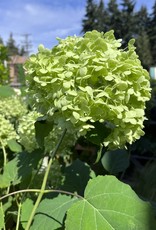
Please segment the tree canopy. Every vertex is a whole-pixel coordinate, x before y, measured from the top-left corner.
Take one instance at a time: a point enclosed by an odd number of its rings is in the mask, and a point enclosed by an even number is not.
[[[120,1],[120,5],[116,0],[109,0],[106,6],[103,0],[98,1],[91,0],[87,0],[86,5],[86,13],[82,22],[82,32],[84,33],[90,31],[94,29],[100,32],[106,32],[109,30],[114,30],[115,37],[122,39],[122,44],[123,48],[127,47],[128,42],[131,38],[135,38],[136,42],[135,41],[136,50],[137,54],[138,54],[143,66],[147,69],[152,65],[156,65],[156,0],[153,6],[151,14],[150,15],[145,6],[141,6],[140,9],[136,10],[135,5],[135,0],[124,0]]]

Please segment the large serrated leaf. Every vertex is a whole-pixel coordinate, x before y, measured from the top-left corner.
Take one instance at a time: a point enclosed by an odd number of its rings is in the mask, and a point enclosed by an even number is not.
[[[64,220],[66,212],[77,199],[76,198],[72,198],[69,196],[60,194],[59,196],[54,198],[55,199],[44,199],[40,204],[36,212],[36,213],[32,227],[31,226],[30,230],[53,230],[61,228],[64,224]]]
[[[154,218],[153,211],[149,203],[142,201],[135,193],[130,186],[119,181],[116,177],[112,176],[99,176],[91,180],[90,180],[86,188],[85,193],[84,199],[77,202],[68,210],[66,222],[65,221],[66,230],[74,230],[72,229],[81,230],[130,230],[148,230],[146,229],[155,230],[156,222]]]

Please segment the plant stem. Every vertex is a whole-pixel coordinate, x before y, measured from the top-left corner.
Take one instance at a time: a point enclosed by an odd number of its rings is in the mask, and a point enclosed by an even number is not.
[[[4,162],[3,163],[3,170],[6,165],[7,163],[7,154],[5,148],[3,144],[3,142],[0,138],[0,142],[2,147]],[[6,194],[8,194],[10,189],[10,185],[7,189]]]
[[[2,216],[4,216],[4,212],[2,202],[0,202],[0,204],[2,212]],[[4,223],[3,230],[6,230],[5,225],[5,220]]]
[[[30,194],[30,192],[35,193],[40,193],[41,190],[39,189],[22,189],[24,190],[19,190],[8,194],[1,197],[0,196],[0,201],[10,196],[15,195],[21,193],[25,193],[29,192]],[[74,196],[76,196],[78,198],[83,199],[83,197],[75,193],[70,192],[62,190],[48,189],[50,190],[44,190],[44,194],[49,193],[60,193],[69,195]]]
[[[7,161],[7,155],[5,149],[5,148],[1,139],[0,138],[0,142],[2,146],[3,155],[4,159],[3,167],[6,165]]]
[[[51,157],[48,164],[43,180],[39,195],[38,196],[32,211],[29,219],[25,230],[29,230],[29,229],[31,225],[36,211],[41,200],[44,193],[48,177],[51,166],[53,159],[55,156],[62,142],[67,130],[65,129],[62,134],[59,141],[51,155]]]
[[[20,219],[21,209],[22,206],[21,203],[19,203],[18,208],[17,222],[16,225],[16,230],[20,229],[19,228]]]

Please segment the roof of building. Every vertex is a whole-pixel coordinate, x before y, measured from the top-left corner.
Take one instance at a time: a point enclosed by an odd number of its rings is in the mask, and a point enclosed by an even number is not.
[[[7,63],[12,64],[21,64],[25,63],[25,61],[29,58],[25,56],[14,55],[16,56],[11,56],[10,59],[11,60]]]

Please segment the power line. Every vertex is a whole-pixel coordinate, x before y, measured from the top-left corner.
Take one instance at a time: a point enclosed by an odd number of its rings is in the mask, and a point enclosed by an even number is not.
[[[24,52],[25,56],[29,56],[29,55],[31,51],[30,49],[32,48],[32,43],[30,39],[28,38],[32,35],[27,33],[20,35],[24,37],[24,40],[22,42],[23,45],[21,46],[24,48]]]

